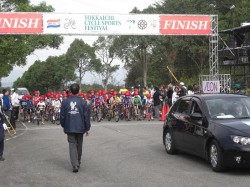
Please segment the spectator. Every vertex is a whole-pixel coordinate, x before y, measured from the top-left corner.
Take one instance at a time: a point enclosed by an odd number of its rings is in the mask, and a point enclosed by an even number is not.
[[[119,89],[119,93],[120,95],[123,91],[124,92],[128,91],[125,86],[124,84],[120,90]]]
[[[160,90],[160,95],[161,105],[162,107],[164,103],[165,105],[164,101],[165,103],[165,99],[167,96],[167,92],[165,86],[166,85],[161,85]]]
[[[237,88],[235,93],[239,95],[244,95],[242,91],[241,92],[240,88]]]
[[[8,119],[12,125],[14,129],[16,128],[15,124],[15,120],[14,120],[12,115],[11,114],[12,107],[10,102],[9,95],[9,91],[7,89],[3,89],[3,100],[2,107],[3,111],[8,118]],[[7,124],[9,124],[6,121],[4,122]],[[5,120],[7,120],[6,118]]]
[[[179,85],[179,95],[178,93],[179,97],[185,96],[187,92],[186,87],[185,87],[183,82],[180,82]]]
[[[167,90],[167,95],[166,99],[167,97],[167,102],[166,102],[169,106],[170,108],[172,105],[172,101],[173,91],[174,93],[173,89],[173,85],[171,84],[169,84]]]
[[[200,93],[199,86],[197,84],[193,84],[193,88],[194,94],[196,94]]]
[[[189,85],[187,91],[187,95],[191,95],[194,94],[193,87],[192,85]]]
[[[13,93],[11,96],[12,111],[12,115],[14,119],[14,120],[18,120],[18,116],[19,112],[20,102],[18,96],[19,96],[15,87]]]
[[[179,87],[177,86],[175,86],[172,96],[172,104],[174,104],[179,97],[178,92],[179,94]]]
[[[156,85],[154,88],[155,93],[154,91],[153,100],[154,104],[155,118],[159,119],[160,115],[160,102],[161,104],[160,97],[160,92],[158,87]]]

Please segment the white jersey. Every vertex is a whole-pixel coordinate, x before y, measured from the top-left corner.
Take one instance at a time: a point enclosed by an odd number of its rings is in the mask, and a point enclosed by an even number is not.
[[[39,101],[37,105],[37,106],[41,111],[45,110],[46,105],[44,101]]]
[[[54,100],[53,105],[55,108],[60,108],[61,107],[61,103],[60,100]]]

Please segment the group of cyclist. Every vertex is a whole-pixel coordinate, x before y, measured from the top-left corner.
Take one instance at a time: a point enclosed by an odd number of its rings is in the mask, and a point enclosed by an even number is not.
[[[52,92],[48,93],[45,95],[39,95],[39,91],[34,91],[34,95],[33,96],[29,94],[24,95],[20,101],[21,110],[21,114],[23,114],[23,121],[32,122],[33,120],[33,122],[37,121],[39,126],[39,124],[40,120],[43,124],[45,124],[45,120],[50,120],[53,122],[59,121],[60,112],[61,104],[62,100],[61,93],[59,92],[55,94]]]
[[[119,119],[124,119],[128,120],[135,119],[139,120],[147,118],[147,119],[152,120],[153,118],[153,102],[152,95],[150,90],[145,90],[141,92],[137,89],[132,88],[131,90],[128,90],[123,87],[118,91],[113,90],[115,89],[110,89],[109,92],[105,90],[101,90],[97,91],[92,90],[88,93],[79,92],[79,96],[86,100],[88,105],[88,109],[91,114],[92,120],[100,121],[106,118],[108,120],[115,119],[115,121],[119,121]],[[29,122],[36,121],[40,120],[43,125],[46,120],[57,121],[59,122],[61,103],[64,99],[70,98],[72,94],[65,91],[56,93],[50,92],[41,96],[38,91],[34,91],[33,96],[28,94],[24,95],[20,101],[21,110],[21,114],[23,114],[23,120]]]
[[[85,98],[90,107],[91,112],[91,116],[93,120],[101,121],[102,119],[106,118],[110,121],[113,117],[117,122],[120,119],[124,119],[128,120],[135,119],[140,120],[146,118],[153,119],[153,101],[150,93],[148,92],[144,94],[140,95],[138,89],[132,92],[128,90],[126,91],[122,91],[118,92],[111,88],[110,93],[104,90],[100,90],[94,94],[94,90],[90,95],[84,97]]]

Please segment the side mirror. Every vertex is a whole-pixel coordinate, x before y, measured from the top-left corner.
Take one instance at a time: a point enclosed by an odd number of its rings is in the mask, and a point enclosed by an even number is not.
[[[201,113],[192,113],[190,116],[192,120],[201,120],[203,117]]]

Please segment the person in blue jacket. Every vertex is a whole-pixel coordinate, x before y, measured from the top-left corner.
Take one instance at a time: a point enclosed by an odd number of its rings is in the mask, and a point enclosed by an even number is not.
[[[78,172],[81,162],[82,150],[83,136],[85,133],[87,137],[91,126],[90,121],[90,116],[87,105],[86,101],[82,99],[82,98],[78,96],[79,90],[80,89],[79,85],[74,83],[70,86],[70,90],[73,95],[74,96],[70,97],[62,102],[60,114],[60,121],[62,128],[63,126],[64,131],[67,135],[68,140],[69,144],[70,160],[73,167],[73,172]]]

